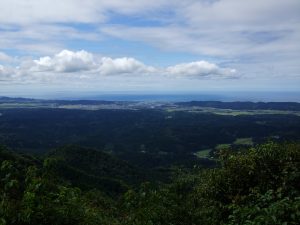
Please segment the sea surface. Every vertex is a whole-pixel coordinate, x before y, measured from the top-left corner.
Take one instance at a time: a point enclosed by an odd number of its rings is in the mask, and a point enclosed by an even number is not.
[[[76,92],[57,92],[53,93],[33,94],[8,94],[0,92],[0,96],[32,98],[43,99],[70,100],[95,100],[118,101],[168,101],[172,102],[189,101],[223,101],[227,102],[238,101],[266,102],[300,102],[300,92],[230,92],[209,92],[187,93],[108,93],[86,92],[82,93]]]
[[[122,101],[169,101],[173,102],[184,101],[229,101],[227,102],[236,101],[271,102],[300,102],[300,92],[220,92],[216,93],[204,92],[199,93],[173,93],[158,93],[154,94],[136,93],[116,93],[118,94],[110,93],[86,93],[82,94],[74,93],[72,94],[62,93],[51,97],[56,98],[75,100],[75,99],[92,100]]]

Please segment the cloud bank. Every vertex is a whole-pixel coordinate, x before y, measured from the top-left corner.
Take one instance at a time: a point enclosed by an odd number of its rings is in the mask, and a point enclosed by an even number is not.
[[[45,56],[38,59],[20,61],[18,66],[11,68],[0,65],[0,79],[13,82],[15,80],[23,80],[30,81],[30,79],[35,80],[48,78],[47,80],[52,78],[56,80],[60,77],[65,79],[70,77],[77,78],[97,78],[114,76],[119,77],[137,77],[150,76],[174,78],[196,78],[200,79],[209,77],[230,78],[236,74],[235,69],[218,67],[218,65],[204,61],[201,61],[185,63],[175,65],[164,68],[159,68],[147,65],[133,58],[124,57],[120,58],[114,58],[99,56],[83,50],[78,51],[62,50],[62,51],[52,56]]]

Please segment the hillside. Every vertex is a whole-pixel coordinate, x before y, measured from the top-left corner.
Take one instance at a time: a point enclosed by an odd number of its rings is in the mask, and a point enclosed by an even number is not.
[[[73,145],[62,147],[48,153],[45,160],[52,169],[55,174],[70,182],[73,186],[77,186],[86,189],[97,188],[109,194],[117,194],[125,191],[130,187],[127,185],[135,185],[147,181],[146,172],[136,167],[130,165],[126,162],[116,158],[104,152],[94,149],[81,147]]]
[[[66,174],[79,178],[77,169],[92,174],[104,173],[106,166],[102,164],[104,159],[115,165],[113,172],[122,176],[124,164],[114,160],[108,156],[93,150],[69,146],[55,151],[49,154],[42,164],[33,157],[25,157],[1,147],[0,152],[0,200],[0,223],[10,225],[46,225],[54,224],[93,225],[97,224],[112,225],[175,225],[198,224],[227,225],[240,224],[259,225],[298,224],[300,217],[300,163],[300,145],[293,143],[278,144],[269,143],[241,151],[220,150],[218,159],[221,167],[210,169],[180,170],[178,174],[170,184],[163,184],[158,187],[148,182],[143,184],[138,188],[129,190],[119,198],[112,198],[100,189],[96,181],[92,190],[81,189],[69,182],[69,178]],[[72,166],[72,169],[65,171],[54,170],[52,162],[59,159],[63,170]],[[83,152],[87,153],[88,157],[79,160]]]

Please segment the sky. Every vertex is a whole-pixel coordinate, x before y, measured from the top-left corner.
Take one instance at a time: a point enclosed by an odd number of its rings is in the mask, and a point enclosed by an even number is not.
[[[0,95],[25,94],[32,93],[36,94],[62,92],[97,92],[122,93],[127,92],[148,93],[169,92],[167,93],[237,91],[275,91],[279,92],[290,91],[299,91],[300,81],[300,0],[151,0],[25,0],[0,0]]]

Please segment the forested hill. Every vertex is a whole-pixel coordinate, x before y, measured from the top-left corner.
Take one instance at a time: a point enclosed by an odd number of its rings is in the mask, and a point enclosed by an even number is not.
[[[295,111],[300,111],[300,103],[292,102],[231,102],[211,101],[192,101],[190,102],[183,102],[177,103],[178,105],[192,107],[190,106],[207,107],[218,108],[223,109],[244,110],[274,110]]]
[[[55,160],[60,160],[61,166],[69,167],[82,156],[80,148],[68,147],[54,152],[47,157],[38,159],[29,155],[21,155],[8,150],[4,147],[0,147],[0,225],[51,225],[55,224],[76,225],[176,225],[272,225],[298,225],[300,220],[300,145],[293,143],[278,144],[268,143],[246,150],[238,151],[220,150],[218,154],[219,167],[212,169],[179,170],[171,183],[158,186],[148,182],[132,188],[117,197],[108,195],[98,186],[100,180],[91,180],[89,187],[82,188],[68,179],[65,175],[77,177],[78,173],[76,169],[94,174],[98,174],[101,163],[104,158],[115,165],[119,163],[101,154],[87,150],[89,157],[87,157],[75,168],[57,173]],[[118,174],[124,174],[123,165],[116,170],[117,176],[111,173],[110,179],[118,178]]]
[[[95,149],[82,147],[74,145],[68,145],[52,151],[47,154],[46,159],[47,163],[50,165],[57,175],[69,181],[73,185],[85,189],[97,188],[103,191],[107,194],[117,194],[126,191],[130,185],[135,185],[143,182],[148,181],[149,177],[145,170],[135,167],[124,161],[116,158],[104,152]]]

